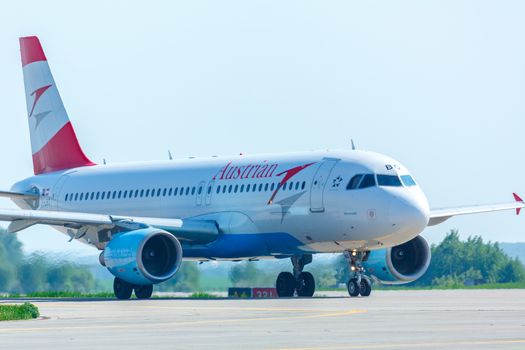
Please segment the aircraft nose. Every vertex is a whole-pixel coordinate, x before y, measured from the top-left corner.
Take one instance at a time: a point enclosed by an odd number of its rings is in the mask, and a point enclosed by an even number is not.
[[[421,233],[427,226],[429,217],[429,211],[428,204],[425,198],[411,197],[397,197],[390,203],[389,218],[394,229],[401,234],[405,234],[411,236]]]

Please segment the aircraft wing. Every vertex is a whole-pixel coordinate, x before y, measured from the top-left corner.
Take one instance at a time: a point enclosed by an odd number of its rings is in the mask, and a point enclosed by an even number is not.
[[[8,232],[17,232],[31,226],[38,224],[44,224],[54,226],[61,226],[77,232],[71,238],[79,238],[89,230],[94,230],[97,232],[107,231],[132,230],[148,227],[153,227],[165,230],[171,233],[181,240],[196,244],[203,244],[211,242],[217,238],[219,231],[215,221],[206,220],[178,219],[143,217],[133,217],[86,213],[17,209],[0,209],[0,221],[9,221]]]
[[[525,207],[525,203],[518,195],[514,193],[515,202],[495,204],[485,205],[478,205],[431,209],[430,213],[428,226],[433,226],[441,223],[452,217],[462,215],[508,210],[516,210],[516,214],[519,214],[521,209]]]

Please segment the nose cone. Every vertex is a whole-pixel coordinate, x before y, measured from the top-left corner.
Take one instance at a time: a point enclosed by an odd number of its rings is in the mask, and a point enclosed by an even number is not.
[[[429,207],[426,198],[421,194],[409,193],[411,194],[400,196],[395,196],[390,205],[389,216],[392,227],[396,232],[398,234],[406,236],[408,240],[419,234],[427,227],[429,216]]]

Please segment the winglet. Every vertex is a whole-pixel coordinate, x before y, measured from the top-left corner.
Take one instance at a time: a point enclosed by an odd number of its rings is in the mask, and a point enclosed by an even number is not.
[[[522,198],[518,195],[515,193],[513,193],[514,199],[518,202],[522,202],[522,203],[524,202]],[[516,208],[516,215],[519,215],[521,210],[521,208]]]

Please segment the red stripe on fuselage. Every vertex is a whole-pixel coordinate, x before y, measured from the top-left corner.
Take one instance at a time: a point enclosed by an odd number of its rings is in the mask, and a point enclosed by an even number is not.
[[[295,167],[291,169],[284,171],[276,175],[276,176],[280,176],[284,174],[285,176],[279,183],[277,187],[273,193],[267,204],[272,204],[275,197],[284,184],[294,176],[303,170],[312,165],[316,163],[314,161],[313,163],[309,163],[301,166]]]
[[[22,63],[22,66],[35,62],[40,61],[45,61],[47,60],[40,43],[38,38],[35,36],[31,36],[27,37],[23,37],[19,39]]]
[[[96,165],[88,159],[82,150],[79,144],[74,130],[70,122],[68,122],[53,136],[49,142],[33,155],[33,162],[35,175],[67,169],[78,167]]]

